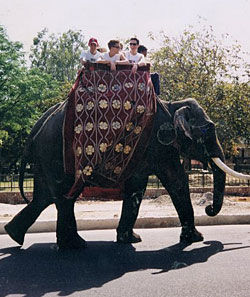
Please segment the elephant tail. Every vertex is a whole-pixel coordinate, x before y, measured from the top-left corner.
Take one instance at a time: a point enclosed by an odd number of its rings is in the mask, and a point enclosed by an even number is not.
[[[24,180],[25,172],[27,163],[30,162],[31,148],[32,144],[32,140],[28,140],[28,141],[25,146],[21,161],[20,169],[19,174],[19,185],[20,193],[22,197],[27,204],[30,202],[28,198],[26,196],[24,192],[23,184]]]
[[[25,195],[23,187],[23,185],[25,173],[27,163],[33,162],[32,161],[32,157],[33,155],[32,150],[32,146],[35,140],[43,129],[52,116],[62,109],[67,103],[66,99],[63,103],[58,103],[47,110],[37,122],[34,126],[31,131],[28,139],[25,145],[24,150],[21,161],[20,169],[19,174],[20,172],[19,179],[19,187],[21,195],[25,202],[28,203],[30,202]]]

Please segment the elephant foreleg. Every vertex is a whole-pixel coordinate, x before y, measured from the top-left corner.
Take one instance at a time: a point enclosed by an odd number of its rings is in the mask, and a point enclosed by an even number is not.
[[[133,232],[133,228],[136,221],[138,215],[139,209],[147,184],[148,176],[144,177],[140,176],[133,176],[132,178],[125,182],[124,188],[123,201],[122,212],[121,216],[117,230],[117,242],[122,243],[133,243],[140,242],[141,240],[140,236]]]
[[[175,160],[174,162],[168,163],[166,167],[161,166],[161,171],[158,172],[157,175],[168,192],[172,200],[179,217],[180,223],[181,221],[182,231],[180,237],[180,241],[185,241],[190,243],[204,240],[200,232],[196,230],[194,223],[194,213],[193,208],[191,202],[187,176],[182,165],[179,160]]]
[[[57,243],[60,249],[70,249],[85,248],[86,244],[85,240],[80,237],[77,232],[77,228],[74,210],[75,199],[67,199],[63,197],[59,197],[61,198],[56,201],[57,212],[58,210],[57,227]]]

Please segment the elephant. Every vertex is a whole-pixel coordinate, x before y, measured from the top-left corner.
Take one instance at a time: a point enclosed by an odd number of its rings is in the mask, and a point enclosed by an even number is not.
[[[148,177],[153,174],[157,176],[169,194],[176,210],[181,224],[180,241],[191,243],[203,240],[203,236],[196,228],[194,222],[194,213],[190,197],[188,178],[185,172],[181,157],[198,160],[204,164],[210,164],[213,172],[214,182],[213,200],[211,205],[206,206],[206,214],[213,217],[220,212],[223,202],[226,173],[218,167],[213,160],[217,159],[224,162],[224,155],[216,133],[215,125],[195,99],[190,98],[170,103],[157,99],[157,109],[150,139],[140,162],[129,178],[124,181],[122,193],[123,203],[121,215],[117,230],[117,243],[132,243],[141,242],[141,237],[133,231],[138,214],[140,205],[147,185]],[[74,210],[74,205],[79,193],[69,200],[65,195],[71,187],[74,181],[74,176],[65,174],[63,164],[63,141],[62,130],[67,100],[50,108],[38,121],[34,126],[26,142],[20,168],[20,178],[19,183],[21,194],[28,203],[10,222],[5,225],[5,229],[12,239],[22,246],[25,234],[30,226],[34,223],[43,210],[54,202],[58,211],[56,232],[58,249],[79,248],[86,247],[86,241],[78,235]],[[34,187],[33,198],[30,202],[26,199],[23,188],[24,171],[27,163],[34,163]],[[84,187],[90,185],[86,183]]]

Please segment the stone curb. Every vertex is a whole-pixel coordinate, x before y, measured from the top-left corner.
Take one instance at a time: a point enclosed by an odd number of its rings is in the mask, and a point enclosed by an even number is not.
[[[219,215],[215,217],[209,217],[205,215],[195,216],[195,222],[196,226],[217,225],[222,225],[245,224],[250,224],[250,215]],[[135,225],[135,228],[157,228],[176,227],[180,227],[180,223],[178,217],[172,216],[168,217],[158,217],[138,218]],[[77,222],[78,231],[89,230],[117,229],[119,219],[78,219]],[[51,232],[56,232],[56,220],[44,220],[35,222],[33,226],[28,230],[28,233]],[[0,221],[0,234],[6,234],[4,227],[7,223],[6,221]]]

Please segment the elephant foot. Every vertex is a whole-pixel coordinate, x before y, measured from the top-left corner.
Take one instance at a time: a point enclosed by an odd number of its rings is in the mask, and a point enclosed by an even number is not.
[[[127,231],[123,233],[120,233],[122,232],[117,233],[117,242],[119,243],[128,244],[133,243],[137,243],[142,241],[140,236],[134,232],[133,231],[131,232]]]
[[[82,249],[87,247],[87,244],[85,240],[77,234],[76,236],[69,239],[69,238],[65,240],[66,239],[57,239],[57,243],[59,250],[79,249]]]
[[[184,226],[186,227],[182,227],[182,231],[180,237],[180,242],[192,243],[197,242],[205,240],[204,239],[203,235],[194,227],[190,227]]]
[[[8,224],[4,226],[4,228],[8,235],[15,241],[20,245],[23,245],[25,233],[24,235],[22,232],[18,232],[18,230],[14,229],[11,227],[11,223],[8,223]]]

